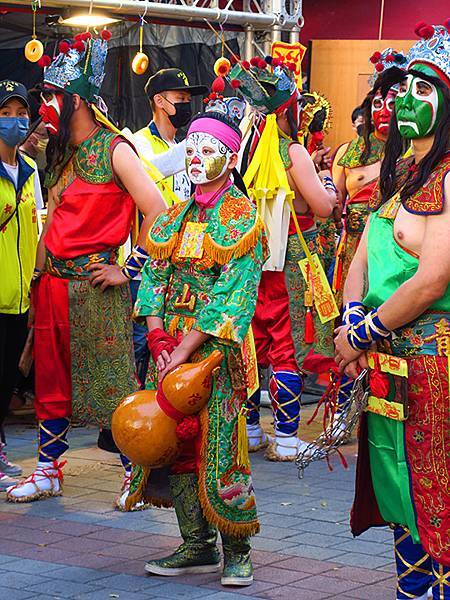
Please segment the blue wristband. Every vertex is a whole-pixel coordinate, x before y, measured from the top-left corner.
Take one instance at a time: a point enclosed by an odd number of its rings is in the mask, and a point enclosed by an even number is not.
[[[358,323],[350,325],[347,335],[348,343],[356,350],[366,350],[371,346],[373,342],[389,337],[391,333],[382,323],[378,316],[378,309],[373,309],[362,319]]]
[[[349,302],[343,307],[342,316],[342,323],[345,325],[352,325],[356,324],[363,319],[366,315],[367,310],[361,302]]]

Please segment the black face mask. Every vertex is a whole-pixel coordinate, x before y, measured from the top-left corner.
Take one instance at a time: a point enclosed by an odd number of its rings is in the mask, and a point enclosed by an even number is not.
[[[166,113],[169,119],[169,120],[175,129],[178,129],[188,124],[192,117],[192,110],[190,102],[182,102],[172,103],[169,99],[165,98],[174,107],[176,111],[174,115],[169,115],[166,110]]]

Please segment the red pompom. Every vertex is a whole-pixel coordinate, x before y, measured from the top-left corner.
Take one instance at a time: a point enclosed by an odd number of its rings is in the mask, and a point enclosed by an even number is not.
[[[59,51],[64,54],[67,54],[70,48],[70,44],[67,41],[63,40],[65,41],[61,41],[59,45]]]
[[[279,58],[273,58],[272,61],[272,66],[275,67],[280,66],[281,62]]]
[[[250,61],[251,66],[257,67],[260,59],[258,58],[260,57],[252,57]]]
[[[83,39],[83,33],[79,33],[75,35],[74,38],[75,41],[82,41]]]
[[[105,29],[103,29],[100,34],[101,38],[105,41],[109,41],[111,39],[112,35],[112,34],[109,30]]]
[[[380,62],[375,65],[375,70],[380,73],[384,70],[384,67],[382,63]]]
[[[393,62],[394,62],[395,58],[394,54],[390,53],[392,54],[388,54],[385,58],[385,61],[390,63]]]
[[[419,30],[419,34],[421,38],[427,39],[431,38],[434,34],[434,30],[433,26],[429,25],[425,25]]]
[[[250,67],[250,63],[246,60],[245,59],[242,63],[241,62],[242,66],[245,70],[248,70]]]
[[[450,18],[448,18],[444,23],[444,27],[446,28],[449,33],[450,33]]]
[[[389,379],[387,375],[379,371],[370,371],[370,390],[372,395],[376,397],[386,399],[389,393],[390,387],[390,383]]]
[[[419,30],[428,24],[424,21],[421,21],[417,23],[414,29],[414,31],[416,34],[416,35],[420,36]]]
[[[295,72],[296,68],[296,67],[295,63],[291,62],[287,64],[287,67],[289,71],[294,72]]]
[[[85,51],[85,47],[83,42],[81,40],[77,40],[71,47],[81,53]]]
[[[258,63],[258,67],[261,69],[265,69],[267,67],[267,63],[264,59],[260,59]]]
[[[217,93],[213,92],[211,93],[210,93],[208,97],[210,101],[211,100],[216,100],[217,98]]]
[[[381,58],[381,53],[377,51],[378,52],[374,52],[372,56],[370,57],[370,61],[372,64],[376,64]]]
[[[50,56],[46,55],[44,55],[39,59],[38,63],[39,67],[43,68],[47,68],[51,63],[52,62]]]
[[[85,41],[86,41],[92,38],[92,34],[88,31],[87,31],[82,34],[82,40]]]
[[[208,98],[204,98],[203,101],[203,102],[205,105],[208,104],[209,100]]]
[[[217,77],[213,82],[211,86],[212,91],[218,93],[222,93],[225,89],[225,82],[223,78],[221,77]]]
[[[194,439],[198,434],[200,430],[199,419],[195,414],[190,416],[186,416],[181,422],[179,422],[176,428],[176,435],[180,441],[186,441]]]
[[[232,79],[234,80],[231,80],[230,84],[233,89],[238,89],[241,85],[241,84],[240,80],[236,79]]]

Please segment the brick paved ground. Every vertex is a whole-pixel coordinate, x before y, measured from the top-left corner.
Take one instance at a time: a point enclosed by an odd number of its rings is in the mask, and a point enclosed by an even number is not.
[[[259,454],[252,458],[262,530],[254,540],[255,584],[249,588],[226,590],[220,586],[218,574],[168,579],[144,575],[143,567],[146,559],[163,555],[180,542],[173,510],[155,509],[134,513],[121,513],[113,510],[112,501],[120,485],[121,470],[115,456],[96,449],[97,432],[93,429],[73,429],[70,436],[71,449],[65,456],[70,460],[65,469],[65,492],[63,497],[27,504],[4,504],[0,495],[0,599],[23,600],[80,598],[88,600],[127,600],[197,598],[220,600],[251,598],[302,600],[393,600],[395,585],[390,532],[383,529],[373,530],[354,540],[349,532],[348,513],[352,499],[355,446],[347,446],[345,452],[350,464],[347,472],[335,461],[331,474],[324,464],[314,464],[308,469],[304,480],[298,481],[295,467],[290,464],[269,463]],[[20,424],[7,427],[10,454],[29,472],[34,465],[35,433],[30,426]],[[315,431],[310,429],[303,437],[313,439]]]

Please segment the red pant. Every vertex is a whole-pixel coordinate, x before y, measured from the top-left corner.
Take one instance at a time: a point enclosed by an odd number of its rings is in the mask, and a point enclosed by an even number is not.
[[[285,282],[284,272],[263,271],[260,283],[255,315],[252,321],[252,326],[255,342],[258,364],[265,368],[271,365],[274,371],[285,370],[294,372],[299,371],[295,357],[295,350],[291,332],[291,324],[289,308],[289,298]]]

